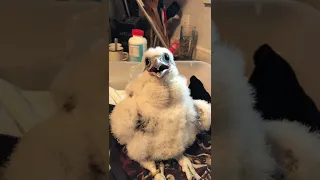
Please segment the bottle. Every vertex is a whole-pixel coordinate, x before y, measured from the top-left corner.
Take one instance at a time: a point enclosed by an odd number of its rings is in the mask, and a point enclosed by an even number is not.
[[[128,42],[129,46],[129,60],[135,62],[140,62],[142,61],[142,57],[144,53],[147,49],[147,39],[143,37],[144,33],[144,31],[139,29],[133,29],[132,32],[132,36],[129,40]]]
[[[176,51],[179,46],[179,42],[177,41],[175,41],[170,47],[169,49],[174,55]]]

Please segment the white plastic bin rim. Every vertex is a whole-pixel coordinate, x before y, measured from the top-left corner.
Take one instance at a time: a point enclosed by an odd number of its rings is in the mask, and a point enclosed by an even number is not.
[[[185,76],[188,80],[188,84],[191,76],[196,76],[203,84],[206,90],[210,95],[211,93],[211,65],[207,63],[199,61],[178,61],[177,60],[176,65],[181,75]],[[116,61],[112,62],[109,62],[109,86],[110,86],[118,90],[123,90],[126,86],[130,80],[130,76],[132,71],[132,67],[138,65],[139,62],[127,62]]]

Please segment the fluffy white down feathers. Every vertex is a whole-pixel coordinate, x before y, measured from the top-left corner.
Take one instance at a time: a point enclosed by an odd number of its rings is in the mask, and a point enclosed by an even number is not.
[[[169,64],[171,64],[168,76],[161,79],[153,76],[147,71],[142,72],[140,76],[129,84],[126,89],[128,97],[119,103],[115,108],[111,116],[110,120],[112,132],[121,144],[126,144],[129,156],[133,159],[138,161],[145,160],[149,158],[153,160],[166,160],[182,154],[186,148],[194,142],[196,134],[201,130],[209,130],[211,123],[211,107],[207,102],[200,100],[194,100],[191,98],[186,79],[179,75],[173,60],[172,53]],[[145,55],[147,57],[160,56],[164,53],[169,53],[167,49],[158,47],[149,49]],[[196,108],[201,112],[201,123],[198,123]],[[203,126],[196,126],[200,124]],[[141,126],[140,130],[138,126]]]
[[[211,105],[203,100],[193,100],[190,95],[190,92],[187,85],[187,81],[184,77],[180,76],[174,62],[172,54],[165,48],[158,47],[149,49],[145,54],[144,60],[145,70],[134,80],[129,83],[126,89],[128,97],[120,102],[114,109],[110,117],[111,131],[121,144],[125,144],[127,148],[128,156],[134,160],[139,162],[148,161],[165,160],[178,157],[182,155],[187,147],[191,145],[195,140],[196,134],[203,130],[209,130],[211,123]],[[154,68],[159,70],[161,74],[165,74],[160,77],[154,75]],[[168,65],[168,69],[164,68],[160,68]]]

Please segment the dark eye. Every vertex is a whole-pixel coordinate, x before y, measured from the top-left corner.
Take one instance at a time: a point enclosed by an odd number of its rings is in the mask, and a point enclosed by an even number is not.
[[[163,59],[167,61],[167,63],[170,59],[170,58],[169,54],[165,53],[163,57],[165,58]]]
[[[145,60],[145,64],[148,68],[149,67],[151,63],[150,59],[146,58]]]

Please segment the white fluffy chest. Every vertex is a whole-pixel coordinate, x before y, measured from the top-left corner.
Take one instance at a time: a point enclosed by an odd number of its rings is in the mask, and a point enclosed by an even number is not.
[[[157,79],[149,76],[148,73],[144,73],[128,85],[126,90],[129,96],[134,99],[137,109],[139,116],[139,120],[137,124],[137,129],[143,132],[148,132],[152,134],[156,131],[165,131],[169,133],[176,131],[180,128],[183,128],[186,124],[187,121],[194,121],[196,114],[194,108],[192,99],[190,96],[190,92],[185,78],[181,76],[177,76],[169,80]]]
[[[177,155],[183,152],[187,146],[194,141],[196,128],[194,122],[196,118],[196,114],[194,108],[183,104],[178,104],[180,105],[171,106],[167,108],[159,109],[152,107],[146,107],[142,108],[139,106],[138,110],[140,114],[140,120],[136,127],[136,130],[133,136],[132,140],[129,144],[129,147],[138,147],[147,150],[143,156],[144,158],[149,157],[152,159],[159,159],[163,158],[165,159],[172,158]],[[139,156],[142,156],[140,151]]]
[[[167,133],[173,133],[178,131],[188,126],[188,123],[193,122],[196,118],[196,113],[194,108],[191,103],[187,103],[183,104],[183,103],[171,105],[163,108],[159,108],[154,106],[150,106],[142,101],[138,101],[137,104],[137,108],[140,120],[138,125],[143,132],[148,132],[153,134],[157,132],[164,131]]]

